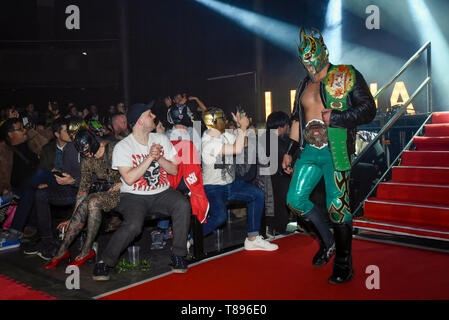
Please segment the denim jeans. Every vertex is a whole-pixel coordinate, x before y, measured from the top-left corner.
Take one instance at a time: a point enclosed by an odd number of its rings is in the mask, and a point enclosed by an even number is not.
[[[74,205],[76,200],[77,188],[69,186],[57,185],[55,186],[51,186],[47,188],[41,189],[36,190],[35,195],[35,201],[37,220],[38,230],[41,238],[46,239],[53,238],[52,219],[50,208],[50,204],[60,206]]]
[[[20,196],[20,201],[15,214],[13,222],[11,226],[12,229],[22,232],[33,207],[34,203],[35,194],[37,187],[41,184],[46,184],[49,186],[53,186],[57,185],[56,179],[51,171],[44,169],[38,169],[30,178],[23,183],[17,188],[14,188],[14,192]]]
[[[251,184],[246,183],[236,178],[232,183],[225,185],[205,185],[204,188],[210,204],[209,215],[207,218],[207,223],[203,224],[203,235],[206,236],[227,221],[227,209],[226,205],[229,200],[238,200],[248,202],[248,237],[257,236],[259,232],[264,205],[264,192],[259,188]]]

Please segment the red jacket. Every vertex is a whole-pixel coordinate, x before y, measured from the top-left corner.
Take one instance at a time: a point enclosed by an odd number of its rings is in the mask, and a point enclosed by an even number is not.
[[[207,214],[209,210],[209,202],[206,196],[204,189],[200,160],[198,153],[194,145],[191,141],[183,140],[174,140],[176,141],[171,141],[177,152],[178,170],[176,176],[168,175],[168,179],[171,186],[175,189],[177,188],[182,178],[183,178],[190,191],[190,199],[192,210],[192,214],[196,215],[198,219],[201,223],[205,223]]]

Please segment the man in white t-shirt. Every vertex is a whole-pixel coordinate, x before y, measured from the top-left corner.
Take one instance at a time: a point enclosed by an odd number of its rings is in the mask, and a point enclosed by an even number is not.
[[[234,120],[237,124],[238,128],[236,136],[235,135],[225,131],[225,117],[223,111],[217,108],[207,109],[203,114],[203,119],[208,129],[204,132],[202,140],[202,159],[203,179],[204,187],[210,206],[209,212],[210,214],[207,218],[207,223],[203,224],[203,235],[206,236],[226,222],[227,216],[226,202],[230,200],[238,200],[248,202],[248,232],[244,244],[245,250],[252,250],[273,251],[278,249],[278,246],[265,240],[259,234],[262,215],[264,207],[264,192],[256,186],[235,178],[235,165],[226,161],[222,161],[223,157],[239,154],[243,151],[245,134],[249,121],[245,113],[238,112],[236,115],[232,114]]]
[[[179,192],[172,189],[166,174],[176,175],[178,167],[176,160],[177,153],[169,140],[165,135],[157,133],[151,133],[156,127],[154,121],[155,115],[150,111],[154,103],[147,104],[136,104],[130,107],[127,114],[128,121],[133,132],[118,143],[114,148],[111,168],[120,172],[122,182],[120,200],[118,211],[123,215],[124,221],[112,236],[102,256],[102,260],[96,264],[93,274],[94,280],[109,280],[109,270],[116,265],[121,254],[142,231],[144,220],[147,215],[156,213],[171,217],[173,225],[173,244],[172,253],[173,271],[179,273],[185,273],[187,269],[187,264],[185,260],[187,253],[186,241],[190,223],[190,215],[191,209],[189,201]]]

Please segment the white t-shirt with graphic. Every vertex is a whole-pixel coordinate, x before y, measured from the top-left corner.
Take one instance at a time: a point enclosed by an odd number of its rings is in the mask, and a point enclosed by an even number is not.
[[[236,170],[230,165],[224,164],[223,155],[220,154],[224,144],[235,144],[236,136],[227,131],[218,138],[213,137],[209,135],[208,130],[204,132],[202,139],[202,163],[203,185],[225,185],[233,182],[235,178],[235,173],[229,171]],[[233,160],[232,156],[228,159]]]
[[[148,146],[142,145],[136,141],[132,133],[116,144],[113,152],[112,161],[112,169],[118,170],[118,167],[130,167],[134,168],[141,164],[145,158],[149,157],[149,148],[154,143],[162,145],[162,156],[171,161],[175,161],[176,151],[169,139],[165,135],[157,133],[149,133],[149,139]],[[133,185],[129,185],[121,178],[122,185],[121,185],[120,193],[129,193],[143,195],[152,195],[167,190],[170,186],[167,176],[167,172],[161,167],[157,161],[153,161],[144,175],[137,181]]]

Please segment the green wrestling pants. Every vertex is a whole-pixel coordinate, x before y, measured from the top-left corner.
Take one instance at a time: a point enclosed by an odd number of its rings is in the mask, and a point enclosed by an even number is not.
[[[290,184],[287,196],[287,203],[288,207],[298,214],[304,215],[312,209],[314,205],[310,200],[310,194],[324,175],[326,194],[326,204],[332,222],[341,224],[352,220],[352,216],[349,205],[349,180],[350,170],[344,171],[335,171],[330,151],[327,146],[321,149],[316,148],[306,143],[306,146],[294,167],[293,177]]]

